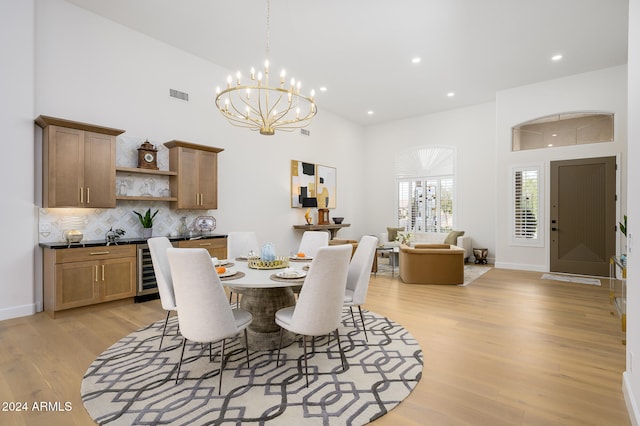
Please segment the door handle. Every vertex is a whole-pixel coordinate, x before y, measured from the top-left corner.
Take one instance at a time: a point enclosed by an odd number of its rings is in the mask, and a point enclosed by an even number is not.
[[[552,226],[551,231],[558,231],[558,229],[554,227],[553,228]]]

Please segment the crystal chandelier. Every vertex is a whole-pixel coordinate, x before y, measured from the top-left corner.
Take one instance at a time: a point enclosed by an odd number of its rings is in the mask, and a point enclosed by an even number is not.
[[[252,67],[246,83],[243,83],[240,71],[237,72],[235,80],[229,75],[226,88],[222,90],[217,86],[215,102],[218,109],[233,125],[259,131],[263,135],[273,135],[276,130],[289,131],[307,126],[315,115],[317,111],[314,99],[314,93],[312,89],[309,96],[302,95],[300,91],[301,83],[292,78],[287,86],[285,82],[286,73],[284,69],[280,72],[279,85],[269,86],[269,61],[270,1],[267,0],[267,35],[266,50],[267,58],[265,62],[263,71],[256,72]]]

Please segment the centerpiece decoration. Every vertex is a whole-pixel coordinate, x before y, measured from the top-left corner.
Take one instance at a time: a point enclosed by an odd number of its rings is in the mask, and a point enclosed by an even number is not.
[[[275,269],[286,268],[289,264],[288,257],[280,257],[275,255],[275,249],[272,243],[266,243],[262,248],[260,257],[254,256],[248,258],[248,267],[255,269]]]
[[[410,232],[398,232],[397,235],[396,241],[397,241],[402,244],[409,245],[411,240],[412,236]]]

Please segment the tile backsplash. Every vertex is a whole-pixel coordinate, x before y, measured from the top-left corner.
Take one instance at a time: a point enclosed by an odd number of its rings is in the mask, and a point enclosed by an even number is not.
[[[149,208],[153,211],[158,210],[158,214],[154,219],[153,236],[163,236],[176,235],[181,222],[181,217],[186,217],[187,226],[191,226],[197,216],[211,215],[213,211],[171,210],[169,202],[159,201],[117,200],[116,208],[108,209],[73,208],[39,208],[39,242],[64,242],[64,230],[77,229],[83,232],[83,241],[104,240],[106,234],[111,228],[115,229],[119,228],[125,231],[123,238],[136,238],[142,236],[142,226],[133,211],[137,211],[143,214]],[[169,191],[169,177],[160,175],[146,175],[117,172],[116,179],[116,195],[138,195],[168,196]],[[116,166],[137,168],[137,149],[146,139],[123,135],[117,136],[116,153]],[[152,141],[158,151],[157,163],[160,170],[168,170],[168,149],[163,144]]]

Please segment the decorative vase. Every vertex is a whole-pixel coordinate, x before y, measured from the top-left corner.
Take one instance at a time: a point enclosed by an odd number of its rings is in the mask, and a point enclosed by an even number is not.
[[[154,228],[143,228],[142,231],[142,236],[144,239],[148,239],[152,237],[153,229]]]
[[[275,255],[275,251],[274,247],[272,243],[267,243],[262,247],[261,254],[261,259],[264,261],[270,262],[275,260],[276,256]]]

